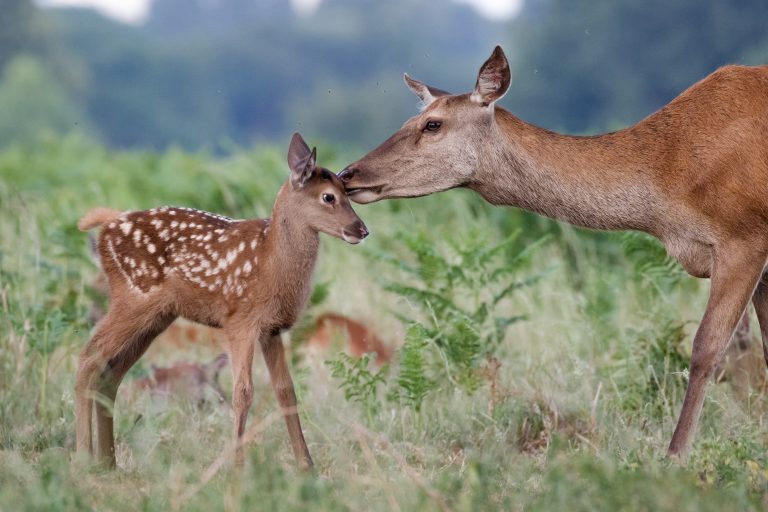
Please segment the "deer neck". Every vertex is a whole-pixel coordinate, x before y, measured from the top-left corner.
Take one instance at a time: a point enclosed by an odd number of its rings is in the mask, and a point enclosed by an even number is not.
[[[299,283],[303,286],[309,287],[309,283],[313,272],[319,249],[319,235],[317,231],[311,228],[301,216],[295,214],[295,209],[302,206],[293,202],[287,189],[290,185],[286,183],[281,189],[275,204],[272,215],[266,227],[265,243],[268,256],[269,275],[273,276],[278,280],[288,283]],[[296,287],[287,285],[288,289]]]
[[[618,132],[594,137],[576,137],[557,134],[525,123],[503,109],[496,109],[496,121],[489,151],[482,152],[475,178],[467,185],[493,204],[516,206],[577,225],[594,229],[609,230],[632,229],[653,233],[662,199],[652,180],[654,170],[651,166],[655,160],[651,144],[640,142],[646,140],[631,132],[632,128]]]

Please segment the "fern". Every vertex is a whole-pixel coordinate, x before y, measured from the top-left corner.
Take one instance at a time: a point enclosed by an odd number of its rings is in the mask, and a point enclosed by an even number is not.
[[[337,359],[324,362],[331,368],[331,376],[341,381],[339,386],[343,391],[346,400],[361,404],[364,408],[370,422],[379,410],[378,391],[380,386],[386,383],[385,376],[388,367],[383,367],[374,373],[370,369],[373,354],[366,354],[359,358],[355,358],[342,352]]]
[[[502,302],[518,290],[534,285],[545,273],[516,278],[527,265],[535,248],[543,244],[542,240],[517,253],[512,253],[512,246],[520,233],[516,232],[499,244],[488,244],[484,238],[476,233],[463,242],[449,241],[449,251],[440,251],[423,235],[405,235],[401,238],[411,254],[410,261],[405,262],[390,255],[379,255],[379,259],[408,274],[407,282],[393,281],[385,282],[385,289],[405,299],[411,307],[408,313],[398,315],[402,320],[411,323],[406,344],[401,350],[400,364],[395,390],[390,396],[405,397],[405,402],[418,408],[425,395],[431,391],[439,389],[438,383],[451,383],[450,390],[457,386],[471,395],[482,383],[477,370],[487,357],[493,356],[510,325],[525,319],[524,315],[499,315],[498,310]]]
[[[398,352],[399,372],[396,381],[396,387],[390,395],[390,399],[399,399],[413,407],[416,411],[420,411],[424,399],[429,392],[437,386],[436,382],[428,377],[428,367],[424,352],[429,344],[429,334],[421,325],[414,323],[408,328],[405,343]]]
[[[624,253],[632,263],[636,275],[654,290],[663,291],[677,284],[685,273],[676,260],[670,257],[659,241],[649,235],[639,232],[627,232],[622,235],[622,245]]]

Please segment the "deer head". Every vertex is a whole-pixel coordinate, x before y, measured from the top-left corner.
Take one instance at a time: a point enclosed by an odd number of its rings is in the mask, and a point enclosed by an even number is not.
[[[342,171],[339,176],[352,200],[359,203],[367,203],[388,198],[421,196],[465,185],[470,182],[481,161],[481,156],[496,138],[495,103],[507,92],[511,79],[508,61],[498,45],[479,71],[475,87],[471,93],[452,95],[413,79],[406,74],[405,83],[422,100],[423,108],[419,115],[412,117],[394,134],[377,148]]]
[[[299,134],[295,133],[292,138],[288,153],[288,162],[291,170],[289,199],[296,206],[289,210],[302,217],[298,220],[315,230],[342,239],[351,244],[356,244],[362,241],[369,233],[365,225],[352,208],[347,194],[342,183],[334,173],[316,164],[316,148],[310,149]]]

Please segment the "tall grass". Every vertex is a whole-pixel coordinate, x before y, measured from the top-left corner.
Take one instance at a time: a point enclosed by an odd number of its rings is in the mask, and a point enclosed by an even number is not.
[[[88,258],[87,237],[75,229],[76,219],[92,205],[131,209],[171,204],[207,209],[237,217],[268,215],[276,190],[287,175],[282,148],[256,147],[223,159],[178,151],[115,153],[82,138],[74,137],[0,151],[0,510],[172,510],[364,510],[759,510],[768,507],[768,428],[762,409],[733,399],[727,385],[710,386],[698,438],[689,464],[679,467],[662,459],[684,392],[691,336],[703,309],[707,286],[678,274],[653,242],[628,235],[588,233],[509,209],[493,208],[466,191],[356,207],[374,234],[361,249],[324,237],[316,280],[327,284],[321,306],[366,320],[389,342],[404,345],[390,368],[382,372],[330,353],[331,367],[296,356],[292,370],[298,385],[306,436],[318,468],[315,476],[297,473],[262,364],[256,362],[256,399],[249,424],[258,426],[244,471],[215,466],[230,441],[231,421],[227,408],[197,409],[175,401],[159,411],[149,400],[117,400],[116,417],[118,471],[108,472],[70,462],[73,445],[73,382],[77,354],[90,335],[87,313],[94,296],[88,289],[96,270]],[[498,246],[493,257],[462,278],[451,269]],[[355,158],[320,147],[319,162],[334,169]],[[484,302],[510,287],[515,289],[474,318]],[[207,358],[203,348],[191,348],[179,358]],[[412,394],[387,400],[389,386],[399,387]],[[515,268],[515,275],[491,277],[495,268]],[[528,248],[529,258],[519,266],[514,259]],[[514,319],[496,331],[494,319]],[[442,297],[451,304],[441,311],[434,304]],[[414,290],[437,293],[431,302]],[[429,379],[425,389],[415,385],[419,379]],[[546,234],[548,242],[529,248]]]

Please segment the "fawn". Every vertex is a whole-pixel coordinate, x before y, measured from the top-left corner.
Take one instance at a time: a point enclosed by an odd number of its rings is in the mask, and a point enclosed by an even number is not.
[[[234,435],[237,441],[242,437],[253,394],[251,369],[256,340],[261,348],[277,398],[283,412],[294,454],[300,466],[309,470],[313,464],[302,433],[293,384],[285,360],[280,333],[294,324],[306,301],[319,246],[319,231],[357,245],[369,232],[352,208],[337,175],[316,165],[316,149],[310,150],[298,133],[293,135],[288,152],[290,178],[279,190],[270,219],[238,220],[188,208],[166,207],[134,212],[121,212],[105,208],[92,209],[78,223],[82,231],[103,225],[98,242],[101,265],[109,283],[110,308],[80,356],[75,385],[77,453],[92,453],[92,414],[95,405],[97,459],[114,467],[115,462],[112,414],[104,402],[113,404],[120,381],[158,335],[179,317],[222,329],[227,338],[233,376]],[[243,464],[243,450],[240,444],[236,450],[236,465]]]

